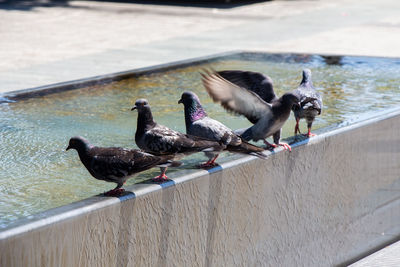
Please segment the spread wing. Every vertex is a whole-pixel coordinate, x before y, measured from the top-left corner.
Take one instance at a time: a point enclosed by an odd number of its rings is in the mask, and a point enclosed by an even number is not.
[[[215,102],[219,102],[226,110],[243,115],[253,123],[257,122],[262,117],[273,112],[271,104],[267,103],[256,94],[246,89],[232,83],[225,79],[215,72],[212,73],[206,72],[206,74],[201,74],[203,84],[208,93]]]
[[[277,99],[273,87],[273,82],[271,78],[261,73],[257,72],[246,71],[234,70],[226,70],[217,72],[220,76],[238,86],[244,88],[253,92],[257,94],[262,99],[266,102],[270,103],[276,99]]]

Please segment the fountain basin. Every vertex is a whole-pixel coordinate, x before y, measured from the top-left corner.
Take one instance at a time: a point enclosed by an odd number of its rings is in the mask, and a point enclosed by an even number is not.
[[[170,174],[172,181],[161,185],[141,183],[127,186],[128,194],[120,198],[93,197],[15,221],[7,226],[0,233],[1,261],[3,266],[30,262],[38,265],[75,264],[91,265],[100,260],[108,265],[143,264],[156,264],[160,261],[185,265],[197,262],[201,265],[226,263],[233,264],[244,263],[256,265],[268,262],[272,265],[321,264],[335,265],[349,262],[397,238],[400,232],[396,228],[399,211],[399,163],[398,131],[399,111],[396,107],[396,81],[394,77],[394,83],[383,91],[390,93],[390,100],[373,108],[367,107],[365,111],[348,118],[336,107],[342,119],[334,122],[330,120],[335,114],[334,110],[315,123],[320,135],[314,138],[295,143],[292,153],[278,151],[265,161],[248,156],[227,156],[221,160],[221,166],[208,171],[191,170],[191,164],[200,160],[194,157],[187,162],[188,169]],[[277,55],[254,53],[224,55],[232,58],[254,57],[258,59],[273,58],[281,61],[284,68],[302,58],[311,58],[307,63],[302,62],[296,69],[300,76],[302,66],[310,67],[324,57],[309,55]],[[340,59],[361,64],[376,62],[376,58],[350,58]],[[398,59],[380,59],[393,68],[395,75]],[[213,115],[218,118],[227,118],[226,113],[216,107]],[[117,138],[102,141],[124,145],[127,140]],[[368,87],[368,93],[362,96],[365,102],[375,98],[370,94],[374,89]],[[205,59],[213,68],[221,57]],[[107,89],[87,88],[88,98],[92,98],[91,91],[107,91]],[[47,92],[33,92],[40,95],[53,96],[51,86]],[[134,121],[126,130],[133,137]],[[289,121],[286,135],[289,139],[292,128]],[[328,91],[341,97],[337,87]],[[239,118],[233,117],[224,123],[236,122]],[[10,96],[6,96],[21,103],[21,98]],[[328,96],[327,106],[335,107]],[[65,92],[71,98],[77,91]],[[343,65],[334,65],[334,70],[338,71]],[[350,71],[350,66],[344,64],[345,72]],[[346,87],[349,83],[341,82],[339,87]],[[28,106],[33,98],[29,98],[24,106]],[[374,84],[373,80],[367,80],[366,85]],[[160,108],[155,114],[160,115],[164,108]],[[216,105],[205,102],[210,109]],[[182,130],[184,120],[176,129]],[[54,101],[50,97],[45,106]],[[318,75],[318,67],[312,71]],[[377,71],[373,67],[369,74]],[[70,156],[77,161],[77,155]]]

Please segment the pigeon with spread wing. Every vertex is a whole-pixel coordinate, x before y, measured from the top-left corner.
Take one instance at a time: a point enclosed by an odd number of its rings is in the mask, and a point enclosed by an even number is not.
[[[228,111],[245,116],[250,121],[255,124],[241,133],[241,137],[247,141],[252,140],[254,141],[263,140],[268,148],[282,146],[286,149],[292,150],[288,144],[280,143],[281,128],[289,117],[291,110],[293,106],[299,105],[299,100],[297,96],[292,93],[286,93],[271,104],[264,101],[260,96],[253,92],[237,85],[227,80],[216,72],[207,72],[202,75],[202,81],[206,90],[214,101],[219,103]],[[273,135],[274,144],[271,144],[265,139]]]

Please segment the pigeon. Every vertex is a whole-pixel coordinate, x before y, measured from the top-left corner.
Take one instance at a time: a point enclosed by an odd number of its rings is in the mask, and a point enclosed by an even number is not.
[[[278,99],[275,94],[273,87],[273,82],[270,77],[258,72],[247,71],[235,70],[227,70],[223,71],[219,71],[217,72],[220,76],[234,84],[251,91],[257,94],[263,100],[268,103],[272,103]]]
[[[240,133],[242,138],[246,141],[252,140],[254,141],[263,140],[268,148],[274,148],[279,145],[291,151],[290,145],[279,142],[281,133],[281,128],[288,118],[292,107],[299,104],[299,99],[294,93],[286,93],[271,104],[266,102],[260,98],[260,96],[253,92],[237,85],[225,79],[217,73],[205,71],[202,75],[202,81],[205,88],[208,93],[215,102],[218,102],[227,110],[234,113],[244,115],[249,121],[253,122],[254,125],[245,130]],[[274,144],[271,144],[265,139],[273,135]]]
[[[322,108],[322,98],[320,94],[316,91],[312,83],[311,75],[311,71],[308,69],[304,69],[302,75],[303,75],[302,80],[298,88],[292,92],[300,99],[300,106],[294,106],[293,109],[296,121],[295,130],[295,134],[296,136],[298,131],[300,133],[299,125],[299,121],[301,118],[305,118],[307,123],[308,133],[304,135],[309,138],[316,135],[311,132],[312,124],[316,116],[321,114]]]
[[[226,150],[239,153],[252,154],[261,158],[265,158],[265,155],[261,153],[265,150],[264,149],[251,144],[245,141],[226,126],[220,122],[209,117],[202,106],[198,97],[195,93],[189,91],[183,93],[178,103],[182,103],[184,106],[184,111],[186,130],[187,134],[196,136],[216,141],[224,141],[227,146]],[[210,158],[206,163],[202,164],[202,167],[212,167],[216,165],[215,161],[220,153],[216,152],[204,152]]]
[[[184,134],[157,123],[153,119],[150,106],[146,99],[138,99],[135,103],[134,107],[131,110],[137,109],[138,113],[137,123],[137,127],[135,135],[135,141],[138,147],[146,152],[156,155],[163,155],[180,154],[180,156],[191,154],[196,152],[217,151],[221,151],[227,147],[222,143]],[[168,179],[169,178],[165,175],[166,167],[162,172],[160,176],[154,178],[153,180],[160,181]]]
[[[65,150],[73,149],[77,150],[80,160],[92,176],[97,179],[100,180],[117,183],[117,186],[113,189],[105,193],[106,196],[120,196],[125,190],[121,188],[127,179],[138,173],[157,166],[160,167],[172,166],[176,167],[182,164],[176,161],[172,161],[173,156],[169,155],[155,156],[141,151],[137,149],[127,149],[119,147],[97,147],[90,144],[89,141],[82,137],[77,136],[70,138],[68,147]]]

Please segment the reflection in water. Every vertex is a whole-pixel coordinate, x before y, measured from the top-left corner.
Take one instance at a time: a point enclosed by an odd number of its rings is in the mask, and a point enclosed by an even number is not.
[[[17,218],[91,196],[110,189],[110,184],[92,178],[81,164],[75,151],[65,151],[69,137],[81,134],[98,146],[120,146],[130,148],[136,147],[134,140],[137,113],[129,111],[137,98],[145,98],[149,100],[156,121],[179,131],[185,132],[182,106],[177,104],[182,92],[188,90],[194,91],[200,98],[209,115],[234,129],[246,127],[251,124],[244,118],[228,114],[210,99],[202,86],[199,71],[203,68],[212,67],[218,70],[235,69],[258,71],[268,75],[273,79],[277,95],[296,88],[301,80],[302,69],[306,67],[312,69],[314,86],[320,91],[324,99],[324,108],[321,116],[317,117],[312,129],[322,129],[354,120],[358,115],[376,111],[386,107],[393,107],[399,104],[400,73],[399,62],[391,59],[384,59],[343,57],[340,61],[343,65],[333,64],[325,64],[323,58],[316,56],[304,56],[249,54],[245,56],[234,56],[226,60],[115,82],[106,85],[83,88],[79,91],[68,91],[61,93],[12,103],[0,104],[0,156],[2,160],[0,167],[0,198],[2,202],[0,209],[0,227],[4,227]],[[128,185],[158,175],[158,169],[153,169],[141,174],[136,178],[127,181]],[[186,158],[184,168],[191,168],[199,161],[205,159],[203,154],[199,153]],[[283,128],[283,137],[293,136],[294,121],[292,116]],[[300,125],[305,130],[305,124]]]
[[[344,57],[340,56],[322,56],[322,59],[323,57],[325,63],[328,65],[342,65],[342,58]]]

